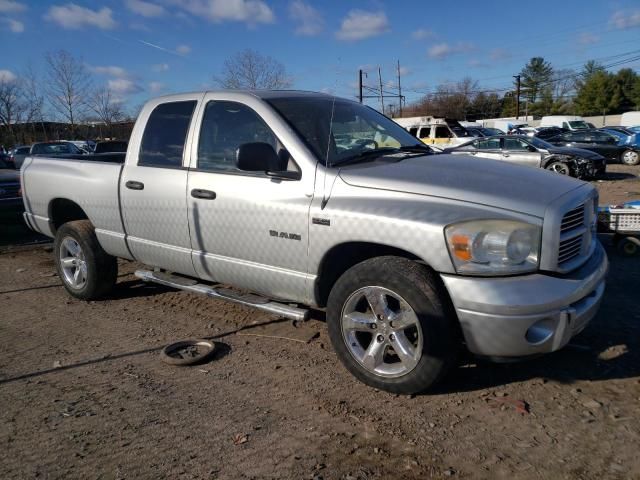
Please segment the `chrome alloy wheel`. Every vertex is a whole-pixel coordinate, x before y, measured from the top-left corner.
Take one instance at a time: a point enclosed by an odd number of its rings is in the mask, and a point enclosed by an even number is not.
[[[568,166],[564,164],[560,163],[553,163],[548,169],[556,173],[563,175],[570,175],[570,170]]]
[[[423,335],[419,320],[412,307],[398,294],[385,288],[376,286],[367,286],[357,290],[348,297],[343,307],[341,317],[341,327],[344,341],[350,354],[367,370],[376,375],[391,378],[406,375],[414,369],[422,357]]]
[[[60,244],[59,255],[60,266],[63,274],[63,279],[71,288],[78,289],[82,289],[85,285],[87,281],[87,267],[84,254],[78,242],[73,237],[65,237]]]
[[[632,150],[628,150],[623,153],[622,160],[622,162],[627,165],[637,165],[639,162],[639,158],[640,154],[636,151]]]

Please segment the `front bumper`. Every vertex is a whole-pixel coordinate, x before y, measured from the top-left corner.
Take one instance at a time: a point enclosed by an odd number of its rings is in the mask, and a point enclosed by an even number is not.
[[[455,308],[468,349],[474,354],[496,357],[519,357],[551,352],[559,349],[566,345],[572,337],[582,331],[597,312],[602,300],[609,263],[603,248],[598,241],[596,251],[583,266],[567,275],[553,276],[540,273],[514,277],[491,278],[467,277],[445,274],[441,275]]]

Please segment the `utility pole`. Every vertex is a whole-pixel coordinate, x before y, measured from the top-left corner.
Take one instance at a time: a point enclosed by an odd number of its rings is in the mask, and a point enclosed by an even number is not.
[[[379,78],[380,98],[381,104],[382,114],[384,114],[384,100],[382,83],[381,74],[381,69],[382,68],[378,67]]]
[[[363,72],[361,68],[359,71],[359,101],[362,105],[363,101]]]
[[[397,66],[398,84],[398,88],[399,108],[399,117],[402,117],[402,102],[401,83],[400,64],[398,59]]]
[[[512,77],[516,79],[516,119],[519,119],[520,107],[520,83],[521,77],[520,75],[516,75]]]

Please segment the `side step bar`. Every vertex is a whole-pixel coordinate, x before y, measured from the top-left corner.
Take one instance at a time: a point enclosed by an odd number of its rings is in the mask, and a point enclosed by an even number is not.
[[[189,278],[158,272],[143,270],[136,270],[135,276],[146,282],[150,282],[194,293],[205,295],[211,298],[224,300],[261,310],[273,314],[294,320],[301,321],[306,320],[309,314],[309,310],[290,306],[280,303],[271,301],[258,295],[248,294],[242,294],[226,288],[219,288],[199,283],[195,280]]]

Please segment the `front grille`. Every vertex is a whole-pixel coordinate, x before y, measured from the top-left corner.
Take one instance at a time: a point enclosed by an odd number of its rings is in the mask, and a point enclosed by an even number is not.
[[[583,225],[584,223],[584,204],[582,204],[577,207],[571,210],[565,214],[562,220],[561,229],[561,233],[568,231]]]
[[[560,239],[558,255],[558,267],[580,256],[583,250],[583,243],[585,239],[585,235],[589,232],[587,223],[585,205],[584,203],[570,210],[563,216],[560,228]]]

